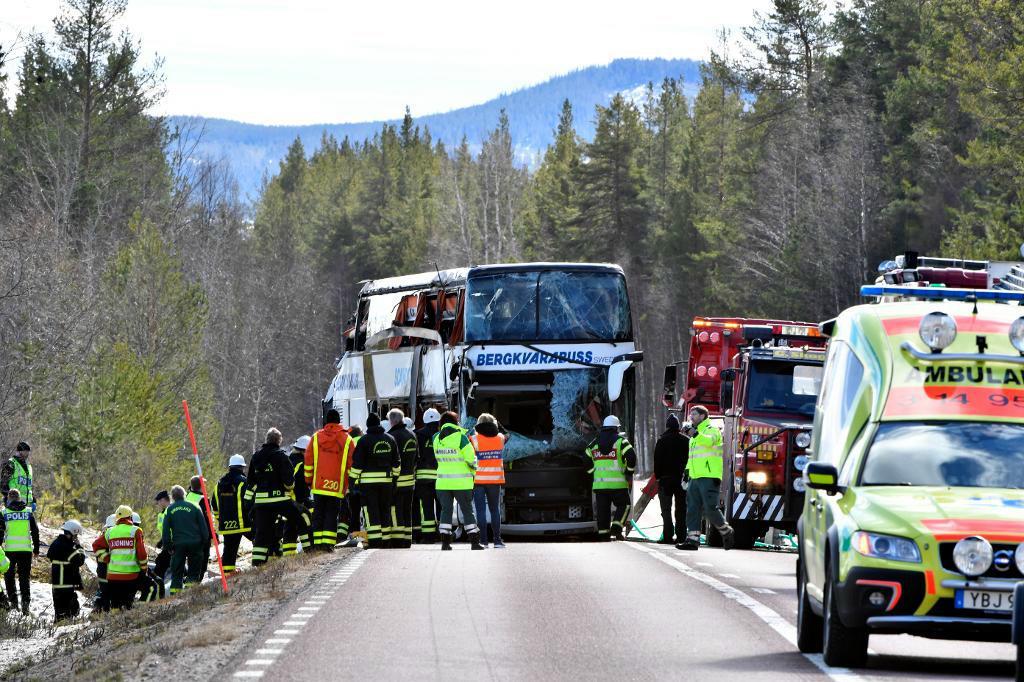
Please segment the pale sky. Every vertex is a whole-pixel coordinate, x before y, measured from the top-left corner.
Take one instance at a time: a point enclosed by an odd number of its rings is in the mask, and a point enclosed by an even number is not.
[[[768,9],[770,0],[521,0],[517,1],[459,0],[364,2],[316,0],[129,0],[124,25],[140,40],[147,62],[157,55],[163,57],[167,92],[156,113],[198,115],[272,124],[336,123],[397,118],[408,104],[417,116],[484,102],[501,93],[538,83],[565,72],[622,57],[706,58],[722,27],[737,35],[756,10]],[[6,48],[19,32],[50,31],[59,0],[0,0],[0,43]],[[17,50],[7,70],[14,71],[21,53]]]

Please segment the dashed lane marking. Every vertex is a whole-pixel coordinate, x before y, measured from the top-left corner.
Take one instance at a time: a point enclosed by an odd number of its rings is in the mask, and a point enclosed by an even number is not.
[[[731,573],[719,573],[720,576],[724,578],[735,579],[742,579],[739,575]]]
[[[622,544],[647,554],[687,576],[711,587],[727,598],[746,608],[768,625],[795,648],[797,645],[796,628],[773,610],[742,591],[670,557],[660,551],[646,547],[642,543],[627,542]],[[825,664],[821,654],[801,654],[831,679],[840,682],[858,682],[862,679],[848,668],[831,667]]]
[[[714,564],[707,562],[694,562],[699,566],[708,567],[712,567],[715,565]]]
[[[292,641],[291,637],[285,637],[281,635],[298,635],[302,627],[310,620],[333,595],[335,590],[347,581],[375,550],[370,548],[359,552],[345,562],[344,567],[327,580],[328,585],[321,585],[321,590],[306,601],[282,625],[284,629],[273,630],[274,637],[266,639],[263,643],[264,647],[274,647],[256,649],[254,653],[262,658],[247,659],[243,665],[256,667],[271,666],[284,651],[284,647]],[[262,678],[266,669],[251,668],[234,671],[233,678]]]
[[[762,594],[777,594],[776,591],[769,588],[757,587],[753,587],[751,591]]]

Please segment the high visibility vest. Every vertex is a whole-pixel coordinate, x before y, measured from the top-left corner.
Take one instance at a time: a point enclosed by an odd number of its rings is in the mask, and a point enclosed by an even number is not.
[[[311,469],[312,482],[311,490],[314,494],[337,497],[344,497],[347,491],[348,483],[348,473],[356,441],[345,432],[342,442],[342,450],[339,460],[336,455],[321,457],[321,452],[319,446],[319,437],[323,431],[318,431],[313,437],[311,442],[313,465],[306,470]]]
[[[493,436],[487,436],[475,433],[471,440],[476,449],[477,467],[475,478],[475,485],[504,485],[505,481],[502,454],[505,441],[501,435]]]
[[[465,431],[457,426],[445,424],[433,440],[434,451],[437,462],[437,490],[471,490],[474,485],[476,462],[476,452]]]
[[[696,435],[690,440],[687,468],[691,479],[704,478],[721,479],[723,475],[723,444],[721,432],[706,419],[698,425]]]
[[[596,442],[587,449],[587,454],[593,462],[593,490],[606,490],[629,489],[629,483],[626,477],[627,466],[624,459],[625,439],[620,437],[616,441],[612,449],[607,453],[603,453]]]
[[[163,531],[163,527],[164,521],[166,514],[166,509],[159,511],[156,520],[157,537],[162,539]]]
[[[9,483],[10,489],[18,490],[22,501],[29,507],[33,504],[34,500],[32,493],[33,470],[31,464],[27,463],[23,464],[21,460],[14,456],[11,460],[13,467],[13,472]]]
[[[202,493],[189,490],[185,496],[185,500],[197,506],[201,511],[205,511],[205,504],[203,500],[204,499]]]
[[[6,526],[6,531],[3,544],[3,548],[8,552],[32,552],[33,548],[31,533],[31,512],[27,509],[19,511],[6,510],[3,514]]]
[[[1,547],[0,549],[0,575],[5,574],[10,567],[10,561]]]
[[[109,551],[109,558],[107,571],[108,579],[115,575],[129,575],[139,573],[141,568],[137,558],[136,541],[136,533],[138,529],[134,525],[118,523],[104,533]]]

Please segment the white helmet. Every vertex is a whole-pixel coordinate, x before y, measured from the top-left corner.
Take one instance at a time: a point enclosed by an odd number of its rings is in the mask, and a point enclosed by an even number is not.
[[[131,516],[132,521],[135,526],[141,526],[142,521],[140,516],[137,512],[133,512]]]
[[[245,460],[243,456],[239,454],[233,454],[229,459],[229,467],[238,466],[244,467],[246,464]]]
[[[311,441],[311,437],[308,435],[303,435],[296,440],[293,444],[292,447],[296,449],[303,450],[307,449]]]
[[[615,427],[617,428],[621,426],[620,420],[614,415],[609,415],[604,419],[603,424],[604,427]]]
[[[115,514],[110,514],[106,519],[104,525],[105,528],[110,528],[117,524],[117,519]]]
[[[423,418],[423,423],[432,423],[439,422],[441,417],[440,413],[435,408],[430,408],[424,413]]]
[[[68,520],[62,525],[61,529],[70,533],[74,536],[79,535],[84,529],[82,525],[79,521],[75,520]]]
[[[405,417],[403,421],[406,428],[411,429],[414,427],[414,423],[411,417]]]

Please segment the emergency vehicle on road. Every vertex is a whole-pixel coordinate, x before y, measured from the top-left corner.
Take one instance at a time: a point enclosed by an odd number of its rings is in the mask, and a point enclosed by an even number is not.
[[[822,652],[828,666],[859,666],[865,662],[870,633],[906,633],[934,638],[1009,642],[1014,588],[1024,571],[1024,292],[989,289],[934,287],[917,275],[901,274],[896,286],[865,286],[861,293],[880,302],[852,307],[819,327],[830,339],[804,480],[808,489],[799,528],[800,544],[797,569],[799,649],[805,652]]]
[[[748,549],[772,527],[793,532],[803,507],[802,467],[807,463],[804,450],[810,441],[810,432],[827,341],[814,324],[798,322],[756,319],[698,317],[692,322],[689,360],[665,368],[665,405],[679,410],[684,419],[694,404],[707,406],[712,417],[723,418],[724,469],[720,500],[726,520],[735,530],[735,547]],[[708,528],[708,544],[721,545],[717,530]]]

